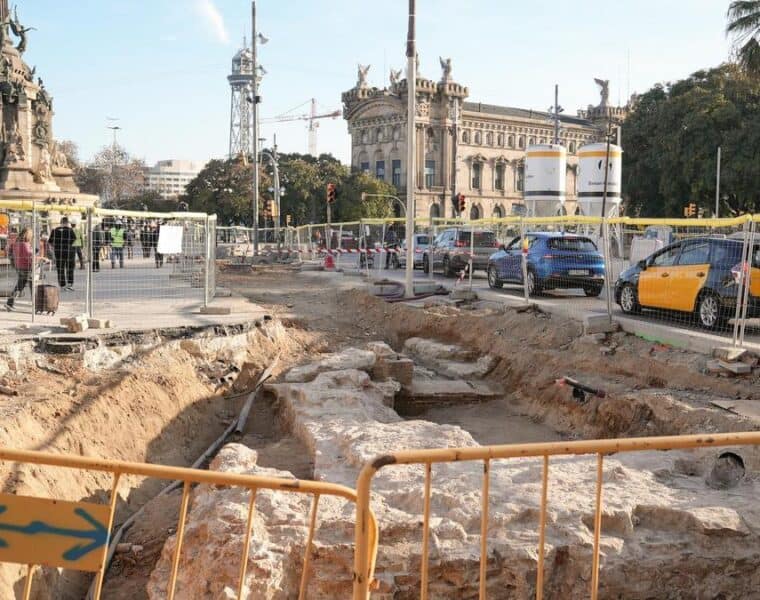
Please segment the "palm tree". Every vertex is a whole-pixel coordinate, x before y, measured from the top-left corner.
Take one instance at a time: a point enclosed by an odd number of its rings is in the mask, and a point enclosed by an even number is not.
[[[740,64],[748,72],[760,75],[760,0],[732,0],[727,13],[728,21],[726,33],[734,38],[734,42]]]

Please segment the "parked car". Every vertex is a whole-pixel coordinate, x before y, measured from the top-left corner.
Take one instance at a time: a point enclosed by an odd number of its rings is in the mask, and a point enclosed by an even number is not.
[[[423,256],[430,246],[430,237],[428,234],[420,233],[416,233],[414,236],[414,260],[413,262],[414,268],[423,268]],[[406,241],[403,240],[400,247],[398,255],[397,266],[401,268],[406,268]]]
[[[526,284],[530,295],[535,295],[544,290],[581,288],[588,296],[597,297],[604,287],[605,273],[604,259],[594,242],[587,237],[559,232],[526,233],[525,239],[528,243]],[[512,241],[490,257],[488,265],[488,283],[491,288],[500,288],[506,282],[523,284],[522,245],[522,237],[515,237]]]
[[[713,330],[735,313],[742,272],[742,241],[723,237],[700,237],[676,242],[654,253],[621,273],[615,287],[615,300],[625,314],[634,314],[646,309],[659,309],[693,314],[700,326]],[[752,253],[748,317],[760,316],[760,245],[756,245]]]
[[[491,231],[480,229],[473,230],[457,227],[444,230],[437,236],[422,257],[424,273],[428,273],[431,263],[434,272],[440,268],[446,277],[452,276],[457,272],[467,268],[469,264],[471,247],[474,241],[473,264],[473,271],[478,270],[486,271],[489,263],[489,257],[498,246],[495,234]]]

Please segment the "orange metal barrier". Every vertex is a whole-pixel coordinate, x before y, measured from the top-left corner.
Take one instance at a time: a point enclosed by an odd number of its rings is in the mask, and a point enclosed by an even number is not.
[[[424,504],[420,599],[428,598],[428,560],[431,487],[432,483],[432,464],[467,461],[483,461],[483,466],[479,596],[480,600],[486,599],[487,534],[488,528],[488,501],[490,478],[490,461],[500,459],[535,457],[543,457],[542,482],[539,523],[539,539],[536,590],[537,600],[543,599],[544,550],[548,487],[549,457],[568,455],[597,455],[593,556],[590,596],[593,600],[598,598],[604,456],[616,453],[655,450],[688,449],[711,447],[760,445],[760,432],[694,435],[506,445],[459,448],[429,449],[400,451],[378,457],[364,466],[357,481],[357,515],[355,535],[354,600],[368,599],[374,571],[367,568],[375,554],[377,539],[376,524],[370,509],[370,495],[373,476],[381,469],[388,466],[418,464],[425,465]]]
[[[0,461],[6,461],[111,473],[113,478],[108,511],[105,506],[88,503],[73,503],[17,496],[0,496],[0,562],[27,563],[27,575],[24,588],[24,600],[30,599],[32,578],[36,565],[45,565],[97,572],[93,598],[100,599],[116,503],[118,483],[121,475],[134,475],[184,482],[177,532],[177,540],[167,594],[169,600],[174,598],[190,494],[192,483],[241,487],[250,490],[245,541],[242,549],[237,597],[242,600],[253,523],[256,493],[259,488],[292,493],[307,494],[313,497],[309,520],[309,529],[300,584],[299,599],[306,596],[312,543],[316,526],[319,497],[323,495],[335,496],[356,504],[357,492],[344,486],[322,482],[227,473],[158,465],[96,459],[20,450],[0,449]],[[68,536],[69,558],[50,557],[48,542],[40,543],[40,533],[47,534],[46,539]],[[362,572],[373,573],[377,537],[375,516],[364,514],[368,520],[370,552],[365,553],[369,561]],[[83,530],[71,529],[72,514],[81,518],[91,527]],[[87,561],[83,562],[80,555],[90,546],[78,543],[82,538],[91,543],[93,550],[86,553]],[[36,504],[47,504],[35,511]],[[13,535],[14,544],[5,540]]]

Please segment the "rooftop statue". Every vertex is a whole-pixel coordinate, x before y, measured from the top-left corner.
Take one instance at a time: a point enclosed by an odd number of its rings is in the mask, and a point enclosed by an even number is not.
[[[452,58],[445,58],[439,57],[440,64],[443,71],[442,77],[442,81],[445,82],[451,81],[452,77],[451,78],[452,66]]]
[[[357,82],[357,88],[367,88],[367,74],[371,67],[371,65],[364,65],[358,64],[357,77],[358,77]]]
[[[598,78],[594,78],[595,83],[600,87],[600,94],[601,100],[599,108],[607,108],[609,100],[609,80],[603,80]]]
[[[402,72],[401,68],[400,70],[395,70],[391,68],[390,71],[390,82],[392,86],[398,84],[400,80]]]
[[[19,20],[16,7],[14,7],[14,20],[9,20],[9,24],[13,33],[20,39],[19,44],[17,47],[19,54],[23,55],[27,47],[27,37],[26,35],[28,31],[35,30],[35,28],[31,27],[24,28]]]

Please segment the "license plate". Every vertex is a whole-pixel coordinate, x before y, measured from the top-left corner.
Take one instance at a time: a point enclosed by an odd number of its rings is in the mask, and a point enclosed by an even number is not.
[[[589,270],[579,269],[571,269],[569,270],[568,271],[568,275],[572,276],[589,275]]]

